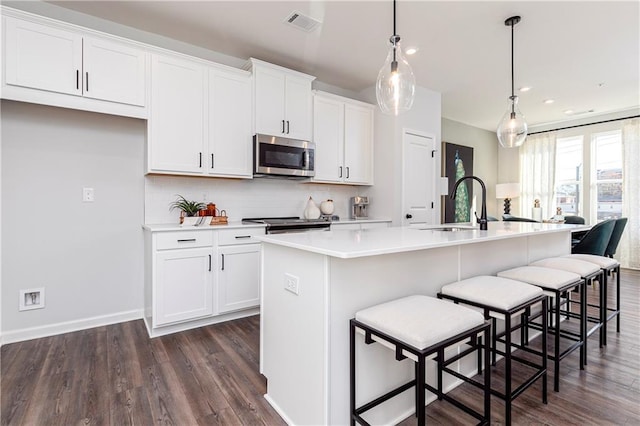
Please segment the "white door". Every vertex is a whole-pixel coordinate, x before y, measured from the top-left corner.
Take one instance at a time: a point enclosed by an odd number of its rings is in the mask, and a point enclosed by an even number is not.
[[[78,34],[12,18],[6,16],[5,64],[7,84],[73,95],[82,95],[82,38]]]
[[[344,154],[345,176],[345,182],[350,183],[369,184],[372,180],[372,161],[373,139],[373,109],[354,105],[347,104],[345,106]]]
[[[434,137],[423,133],[404,129],[403,134],[403,201],[402,224],[407,225],[414,223],[436,224],[439,203],[436,202],[435,189],[436,174],[435,141]]]
[[[328,182],[342,182],[345,175],[343,160],[344,126],[344,103],[334,99],[325,98],[320,96],[314,96],[313,129],[313,141],[316,145],[315,156],[315,173],[314,180]]]
[[[266,68],[256,67],[254,75],[255,81],[255,125],[256,133],[260,133],[277,136],[283,136],[286,130],[286,126],[284,114],[285,108],[285,76],[280,72]]]
[[[204,150],[204,105],[206,69],[197,63],[171,57],[153,55],[152,62],[151,116],[149,120],[149,142],[150,171],[163,171],[193,173],[203,173],[206,160]]]
[[[291,138],[309,141],[311,138],[311,113],[312,103],[311,82],[307,80],[286,76],[285,99],[285,118],[286,122],[285,131],[285,136]]]
[[[213,296],[212,265],[213,261],[210,248],[196,248],[192,249],[171,250],[160,252],[156,256],[156,281],[154,291],[155,306],[153,322],[155,326],[209,316],[213,314]]]
[[[144,106],[145,102],[145,78],[146,52],[121,44],[95,38],[85,37],[83,41],[84,57],[83,90],[85,97],[133,105]]]
[[[236,74],[219,70],[209,69],[209,114],[208,125],[209,153],[205,163],[209,174],[228,176],[250,177],[252,173],[251,96],[250,76]]]
[[[218,313],[222,313],[252,307],[259,306],[260,302],[260,244],[249,244],[243,245],[222,247],[218,249],[218,302]]]

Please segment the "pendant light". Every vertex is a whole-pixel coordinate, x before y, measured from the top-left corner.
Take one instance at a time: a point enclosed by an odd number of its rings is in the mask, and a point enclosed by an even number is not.
[[[507,111],[500,121],[496,132],[499,142],[502,147],[509,148],[518,147],[522,145],[528,133],[527,131],[528,127],[524,117],[518,107],[518,98],[514,92],[514,26],[521,20],[521,16],[514,16],[505,20],[505,25],[511,27],[511,94]]]
[[[415,92],[415,77],[410,66],[404,57],[400,44],[400,36],[396,34],[396,0],[393,0],[393,34],[390,38],[390,49],[384,64],[380,70],[376,84],[376,94],[378,105],[383,113],[397,115],[410,109],[413,103]]]

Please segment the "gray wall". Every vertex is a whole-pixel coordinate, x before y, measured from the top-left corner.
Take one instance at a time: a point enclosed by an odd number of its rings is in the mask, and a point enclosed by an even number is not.
[[[475,148],[474,149],[474,174],[484,181],[487,189],[487,214],[493,216],[500,218],[503,211],[503,200],[497,200],[495,197],[495,187],[497,183],[518,182],[516,181],[504,181],[498,180],[498,155],[499,145],[496,134],[493,132],[471,126],[444,118],[442,120],[442,141]],[[477,204],[477,208],[479,211],[481,200],[479,186],[475,185],[474,194]],[[512,207],[512,214],[516,213]]]
[[[39,327],[103,317],[99,321],[108,322],[110,318],[133,316],[140,317],[143,304],[143,243],[141,226],[144,216],[144,185],[143,170],[145,121],[9,101],[1,101],[2,162],[1,166],[2,274],[2,335],[18,330]],[[44,309],[18,312],[19,290],[45,286],[46,305]],[[82,187],[95,188],[95,203],[82,203]]]

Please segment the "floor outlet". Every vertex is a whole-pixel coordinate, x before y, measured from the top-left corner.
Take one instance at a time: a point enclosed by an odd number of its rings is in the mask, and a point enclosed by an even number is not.
[[[95,201],[94,190],[93,188],[89,188],[85,187],[84,189],[83,187],[83,202],[93,202]]]
[[[284,286],[285,290],[286,290],[293,293],[296,295],[300,294],[299,293],[299,277],[286,273],[285,272],[284,282]]]
[[[20,291],[19,311],[31,310],[36,309],[41,309],[45,307],[45,295],[44,288],[38,288],[34,289],[25,289]]]

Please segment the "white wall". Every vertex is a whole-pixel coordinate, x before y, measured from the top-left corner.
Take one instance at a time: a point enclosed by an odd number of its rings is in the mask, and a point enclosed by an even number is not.
[[[495,188],[497,183],[517,182],[519,180],[502,180],[498,179],[498,158],[499,145],[496,133],[444,118],[442,120],[442,141],[475,148],[474,149],[474,162],[473,167],[474,175],[482,179],[485,183],[487,191],[487,211],[488,215],[500,218],[503,212],[503,200],[497,200],[495,194]],[[481,201],[479,185],[474,184],[474,197],[478,212],[480,209]],[[516,214],[514,209],[512,207],[512,214]],[[512,149],[516,154],[518,150]]]
[[[217,208],[226,210],[230,221],[238,221],[246,217],[290,216],[302,217],[309,197],[311,196],[317,204],[326,199],[333,199],[335,208],[334,213],[344,219],[349,217],[349,198],[365,192],[368,187],[347,186],[303,183],[299,181],[274,178],[258,178],[250,180],[207,178],[196,178],[172,176],[146,176],[145,181],[145,223],[176,223],[180,220],[178,210],[169,211],[169,204],[176,199],[176,193],[188,199],[215,203]]]
[[[417,87],[413,106],[411,110],[396,117],[383,114],[376,107],[374,132],[375,136],[374,155],[374,186],[369,189],[368,194],[370,198],[370,215],[379,217],[392,218],[394,227],[401,225],[402,212],[402,139],[403,129],[409,129],[435,135],[436,141],[436,146],[440,146],[441,138],[441,94],[422,87]],[[376,104],[375,87],[363,91],[363,98],[372,103]],[[434,172],[436,177],[440,175],[440,163]]]
[[[65,322],[81,321],[68,327],[140,317],[143,304],[143,243],[141,225],[143,221],[144,185],[143,170],[145,121],[2,100],[0,115],[2,160],[1,170],[2,228],[2,331],[5,342],[11,340],[17,331],[33,328],[32,335],[51,334],[65,329]],[[46,304],[44,309],[18,312],[19,290],[45,286]],[[92,187],[95,191],[95,203],[82,203],[82,187]]]

